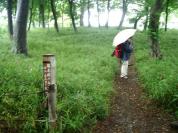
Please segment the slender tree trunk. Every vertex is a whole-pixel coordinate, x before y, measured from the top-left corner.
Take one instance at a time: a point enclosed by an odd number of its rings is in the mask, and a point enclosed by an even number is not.
[[[88,16],[88,27],[91,27],[90,18],[90,0],[88,0],[87,4]]]
[[[32,20],[33,12],[33,0],[31,0],[30,13],[29,21],[28,30],[29,31],[31,27]]]
[[[121,19],[118,29],[122,29],[121,28],[123,24],[124,20],[127,10],[127,0],[123,0],[123,6],[122,10],[123,10]]]
[[[85,12],[84,7],[84,0],[81,0],[81,4],[80,11],[81,12],[80,17],[80,26],[84,26],[83,20],[84,16],[84,10]]]
[[[99,5],[99,0],[96,0],[97,8],[97,12],[98,16],[97,14],[98,23],[99,29],[100,27],[100,21],[99,16],[100,18]]]
[[[148,26],[148,22],[149,14],[149,7],[147,5],[145,9],[146,13],[146,18],[144,24],[144,30],[146,31]]]
[[[63,3],[62,14],[62,27],[64,27],[64,5]]]
[[[13,26],[12,13],[12,3],[13,5],[12,0],[7,0],[7,8],[8,22],[8,28],[11,41],[13,37]]]
[[[151,8],[150,19],[149,27],[150,33],[149,32],[150,39],[151,45],[150,43],[151,49],[151,53],[152,57],[159,58],[163,57],[162,56],[160,51],[159,42],[159,23],[161,12],[163,11],[164,3],[166,1],[162,0],[156,0],[154,4]]]
[[[107,20],[105,26],[106,27],[108,28],[109,24],[107,23],[109,23],[109,19],[110,7],[110,0],[107,0]]]
[[[77,29],[75,23],[74,12],[73,8],[74,10],[74,5],[73,0],[68,0],[69,4],[69,11],[70,9],[69,13],[70,11],[70,15],[72,22],[72,24],[75,32],[77,32]]]
[[[169,8],[169,4],[170,0],[167,0],[166,3],[166,12],[165,25],[165,31],[167,31],[167,26],[169,13],[169,9],[167,8]]]
[[[27,34],[26,29],[27,25],[28,13],[28,8],[29,0],[18,0],[17,7],[16,19],[15,23],[13,41],[14,41],[14,46],[13,51],[16,53],[27,55],[28,54],[27,49]]]
[[[51,1],[47,0],[47,3],[48,7],[47,5],[48,9],[48,17],[47,15],[48,19],[48,30],[50,26],[49,23],[50,25],[50,2]]]
[[[62,27],[64,27],[64,13],[62,13]]]
[[[55,6],[54,0],[50,0],[51,2],[51,7],[54,19],[55,23],[54,23],[56,31],[59,32],[58,23],[57,22],[57,18]]]
[[[42,27],[45,28],[45,17],[44,13],[45,9],[44,7],[45,5],[44,0],[40,0],[39,6],[40,4],[39,11],[40,11],[39,16],[40,22],[42,22]]]
[[[142,16],[137,16],[135,21],[134,24],[134,29],[137,29],[137,24],[139,20],[140,20]]]

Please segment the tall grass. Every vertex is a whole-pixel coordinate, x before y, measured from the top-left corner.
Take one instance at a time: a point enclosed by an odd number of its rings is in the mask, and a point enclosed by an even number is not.
[[[19,126],[21,130],[27,132],[37,132],[37,122],[40,104],[39,98],[36,92],[42,89],[43,84],[42,73],[42,55],[48,53],[55,54],[57,62],[57,87],[58,89],[57,102],[58,128],[60,128],[61,132],[87,132],[86,127],[92,127],[95,123],[97,119],[102,119],[108,114],[109,102],[109,96],[112,92],[114,74],[117,70],[117,63],[116,59],[110,57],[112,50],[112,40],[117,31],[114,29],[105,30],[107,29],[80,29],[78,33],[75,33],[69,29],[61,30],[59,34],[51,30],[33,30],[28,33],[28,48],[29,56],[25,57],[21,55],[15,55],[10,52],[11,46],[6,30],[0,30],[0,96],[0,119],[6,121],[9,127],[18,128],[14,125]],[[156,60],[150,57],[149,52],[149,43],[145,32],[138,32],[134,38],[136,63],[139,79],[148,94],[149,97],[156,100],[178,114],[177,108],[178,96],[178,78],[177,60],[178,52],[177,41],[178,32],[173,30],[166,32],[161,32],[160,46],[163,54],[163,60]],[[46,132],[48,127],[43,124],[45,129],[40,129],[40,131]],[[45,118],[41,119],[47,119],[47,114]]]
[[[113,49],[111,45],[113,37],[117,31],[112,29],[108,30],[104,29],[80,29],[78,33],[74,33],[69,29],[64,29],[58,35],[55,31],[49,30],[33,30],[28,33],[28,48],[29,56],[25,57],[20,55],[15,55],[10,52],[11,45],[10,44],[7,33],[5,31],[1,31],[0,36],[0,57],[0,100],[0,110],[1,114],[0,119],[6,120],[11,127],[15,128],[14,125],[20,125],[23,130],[29,132],[36,132],[36,123],[39,105],[39,100],[36,92],[42,89],[43,84],[42,77],[42,55],[50,53],[55,54],[57,62],[57,85],[58,91],[57,100],[58,98],[57,104],[58,126],[62,132],[83,132],[86,127],[90,127],[95,123],[97,119],[102,119],[108,114],[109,100],[109,95],[112,91],[113,77],[117,67],[116,60],[110,56]],[[14,121],[19,119],[23,121],[22,123],[14,123]]]
[[[147,36],[146,38],[146,33],[141,33],[137,34],[137,37],[135,37],[136,49],[136,54],[135,52],[136,60],[136,64],[138,72],[139,78],[148,93],[149,97],[158,101],[169,109],[173,110],[174,111],[178,110],[177,106],[178,98],[178,69],[177,70],[178,63],[177,59],[178,53],[178,49],[177,45],[178,39],[177,40],[178,31],[172,30],[167,31],[169,32],[162,32],[161,30],[160,37],[160,45],[161,51],[163,55],[163,59],[161,60],[156,60],[150,57],[149,52],[149,42]]]

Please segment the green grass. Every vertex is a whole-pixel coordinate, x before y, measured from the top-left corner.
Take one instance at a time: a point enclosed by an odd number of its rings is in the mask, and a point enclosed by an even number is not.
[[[177,43],[178,39],[177,40],[178,31],[172,30],[171,30],[167,32],[160,32],[160,45],[161,51],[163,55],[163,59],[161,60],[157,60],[150,57],[149,52],[149,43],[148,38],[147,38],[145,33],[141,33],[137,34],[137,37],[135,37],[136,49],[136,54],[135,52],[136,58],[136,64],[138,72],[139,78],[150,98],[151,98],[160,102],[159,103],[172,110],[172,111],[176,111],[178,108],[177,109],[178,95],[178,68],[177,70],[178,63],[177,59],[178,53],[178,47]]]
[[[58,130],[65,132],[87,132],[87,127],[92,127],[98,119],[102,119],[107,116],[109,105],[109,97],[113,90],[113,79],[115,74],[118,69],[118,65],[116,59],[110,56],[113,50],[112,43],[113,38],[118,31],[114,29],[88,29],[80,28],[78,34],[69,29],[62,29],[59,34],[52,30],[33,30],[28,33],[28,48],[29,56],[25,57],[22,55],[15,55],[10,52],[11,46],[8,36],[5,30],[0,30],[0,71],[0,110],[1,114],[0,119],[6,120],[11,128],[15,128],[14,125],[18,125],[26,132],[35,132],[38,124],[36,121],[40,105],[38,94],[23,95],[30,93],[35,93],[43,88],[42,69],[42,55],[50,53],[55,54],[57,63],[57,85],[58,91],[57,100]],[[173,30],[166,32],[161,32],[160,47],[163,54],[163,60],[155,60],[149,56],[149,42],[145,32],[138,32],[134,38],[136,63],[139,79],[146,91],[149,97],[157,101],[178,114],[177,101],[178,103],[178,63],[177,59],[178,53],[177,40],[178,32]],[[43,126],[37,129],[44,132],[48,130],[46,125],[42,123]],[[22,123],[16,122],[15,120],[26,120]],[[45,118],[41,119],[47,119],[47,115],[44,111]]]
[[[1,46],[0,53],[0,61],[1,62],[0,69],[0,110],[1,114],[0,119],[4,119],[8,121],[9,126],[15,127],[14,120],[20,119],[25,121],[22,125],[22,130],[30,132],[35,131],[37,116],[39,105],[39,99],[37,94],[24,95],[22,94],[34,93],[42,89],[43,84],[42,77],[42,55],[50,53],[55,55],[57,63],[57,87],[58,91],[57,102],[58,128],[62,124],[61,130],[64,132],[82,132],[86,127],[90,127],[95,123],[97,119],[102,119],[108,114],[109,100],[109,96],[112,92],[113,80],[114,74],[117,70],[117,61],[110,56],[113,49],[112,42],[113,37],[117,31],[112,29],[108,30],[104,29],[99,30],[97,29],[80,29],[76,35],[71,29],[64,29],[58,34],[52,30],[33,30],[28,33],[28,49],[29,57],[25,57],[20,55],[15,55],[10,52],[11,45],[6,32],[1,30],[0,35]],[[7,93],[14,94],[12,95],[3,95]]]

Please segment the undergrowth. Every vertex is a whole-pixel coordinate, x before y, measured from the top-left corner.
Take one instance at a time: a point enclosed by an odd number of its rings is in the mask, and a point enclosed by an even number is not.
[[[177,43],[178,39],[177,38],[178,32],[175,30],[170,30],[167,32],[160,31],[160,44],[161,52],[163,55],[163,59],[160,60],[152,58],[149,54],[150,52],[149,41],[145,32],[137,34],[137,37],[135,37],[136,49],[135,55],[136,57],[136,64],[138,72],[139,78],[146,91],[147,92],[149,97],[157,101],[162,105],[172,112],[177,112],[178,108],[177,104],[178,100],[178,71],[177,67],[178,63],[177,61],[178,51]]]
[[[58,91],[57,99],[58,131],[65,132],[87,132],[85,129],[93,126],[98,119],[102,119],[108,114],[109,100],[109,96],[112,92],[112,84],[117,65],[115,59],[110,56],[113,49],[112,44],[112,39],[116,32],[116,30],[99,29],[80,29],[78,33],[75,33],[69,29],[61,30],[59,34],[52,30],[35,30],[28,32],[28,57],[13,54],[10,52],[11,48],[11,43],[6,32],[2,30],[0,41],[1,39],[0,60],[1,63],[0,68],[0,110],[1,114],[0,119],[6,121],[10,127],[16,129],[15,125],[20,126],[22,131],[31,132],[36,132],[39,124],[38,117],[41,104],[37,92],[43,90],[42,67],[42,54],[55,54],[57,67],[57,93]],[[40,123],[44,125],[39,130],[44,132],[48,130],[46,125],[48,122],[44,123]],[[42,120],[49,118],[46,114],[43,114]],[[15,124],[15,123],[17,119],[18,123]],[[19,123],[19,120],[23,121]]]

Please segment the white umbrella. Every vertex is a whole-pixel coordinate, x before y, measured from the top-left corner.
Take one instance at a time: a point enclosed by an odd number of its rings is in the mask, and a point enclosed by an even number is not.
[[[136,29],[126,29],[121,31],[114,37],[113,42],[113,46],[115,46],[115,47],[120,44],[124,42],[134,35],[136,31]]]

